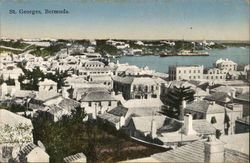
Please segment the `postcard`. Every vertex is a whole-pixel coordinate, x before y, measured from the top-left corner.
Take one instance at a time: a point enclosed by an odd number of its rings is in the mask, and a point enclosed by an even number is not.
[[[0,0],[0,162],[50,162],[54,163],[85,162],[217,162],[249,162],[249,100],[250,66],[249,62],[250,32],[250,0],[245,0]]]

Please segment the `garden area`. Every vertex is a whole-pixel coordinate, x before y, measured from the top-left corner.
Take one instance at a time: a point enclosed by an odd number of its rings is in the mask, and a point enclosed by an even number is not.
[[[111,126],[107,124],[104,124],[98,121],[86,122],[82,123],[82,118],[85,117],[85,114],[77,109],[78,110],[69,117],[65,117],[62,121],[54,122],[38,118],[33,121],[34,131],[34,138],[35,142],[39,140],[42,141],[46,148],[47,153],[50,155],[50,162],[62,162],[63,158],[67,156],[82,152],[86,155],[88,162],[113,162],[144,157],[146,157],[159,152],[164,152],[165,150],[154,147],[143,145],[131,139],[121,131],[117,131]]]

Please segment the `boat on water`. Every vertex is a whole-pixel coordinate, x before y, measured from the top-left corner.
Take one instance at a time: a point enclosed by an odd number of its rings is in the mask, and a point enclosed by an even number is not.
[[[203,52],[193,51],[185,50],[181,50],[181,51],[175,54],[160,54],[160,57],[164,57],[179,56],[209,56],[209,53],[207,52]]]

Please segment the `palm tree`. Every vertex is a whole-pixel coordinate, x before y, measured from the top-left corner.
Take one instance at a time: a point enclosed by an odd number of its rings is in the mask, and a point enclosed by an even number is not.
[[[164,107],[162,107],[161,113],[170,117],[177,118],[179,117],[180,113],[180,106],[182,105],[182,101],[184,100],[188,102],[190,102],[194,100],[194,97],[195,91],[190,88],[192,87],[188,87],[182,86],[178,88],[178,87],[175,86],[171,89],[170,89],[164,100],[166,104]]]

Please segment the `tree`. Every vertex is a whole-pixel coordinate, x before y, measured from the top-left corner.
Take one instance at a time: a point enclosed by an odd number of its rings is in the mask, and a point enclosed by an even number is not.
[[[166,96],[163,100],[164,100],[166,104],[163,108],[162,106],[161,113],[163,114],[174,118],[178,118],[180,114],[180,107],[182,103],[183,100],[190,102],[194,100],[194,97],[195,91],[190,88],[192,87],[187,87],[183,86],[178,88],[179,87],[174,86],[173,88],[169,90],[168,94]]]

